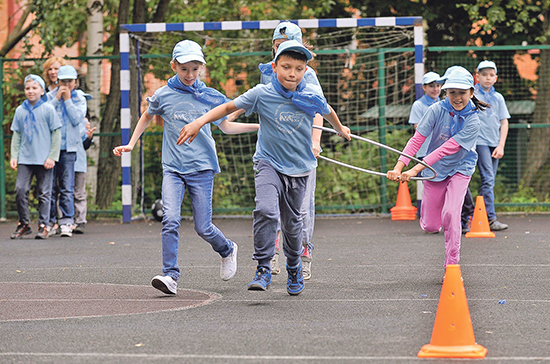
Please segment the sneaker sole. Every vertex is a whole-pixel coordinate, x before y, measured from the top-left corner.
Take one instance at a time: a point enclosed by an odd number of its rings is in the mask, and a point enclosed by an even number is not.
[[[63,237],[72,237],[72,233],[61,233],[60,236]]]
[[[258,284],[251,284],[248,286],[248,290],[257,291],[267,291],[270,286],[270,285],[265,286]]]
[[[44,236],[40,235],[36,235],[35,238],[36,239],[43,239],[41,240],[45,239],[48,239],[48,235]]]
[[[304,287],[303,287],[298,291],[291,291],[287,286],[287,290],[288,294],[293,295],[299,295],[304,289]]]
[[[151,283],[154,288],[161,291],[166,294],[173,295],[177,294],[173,292],[169,290],[169,289],[162,281],[157,279],[153,279]]]

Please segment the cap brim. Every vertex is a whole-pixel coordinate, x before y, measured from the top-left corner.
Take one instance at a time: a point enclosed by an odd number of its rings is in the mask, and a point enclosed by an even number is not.
[[[202,62],[200,63],[206,64],[206,62],[204,58],[197,55],[188,55],[184,56],[176,57],[175,59],[178,63],[182,64],[194,61]]]
[[[464,83],[450,83],[446,82],[442,87],[442,89],[446,89],[453,88],[457,89],[466,90],[471,89],[471,86],[463,84]]]

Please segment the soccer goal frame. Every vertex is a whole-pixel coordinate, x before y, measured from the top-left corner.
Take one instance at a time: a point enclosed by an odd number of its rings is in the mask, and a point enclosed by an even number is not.
[[[193,31],[253,30],[268,29],[274,29],[282,21],[289,21],[303,28],[342,28],[367,27],[414,26],[414,53],[415,61],[414,68],[415,90],[417,99],[422,96],[422,79],[424,72],[424,61],[423,48],[424,34],[422,24],[422,17],[412,16],[414,17],[391,17],[357,18],[313,19],[283,20],[239,21],[204,22],[166,23],[129,24],[122,25],[119,38],[121,70],[120,71],[121,107],[120,116],[122,145],[128,144],[131,136],[130,85],[131,81],[130,70],[130,33],[165,32],[176,31],[180,32]],[[121,160],[122,172],[122,202],[123,222],[130,222],[132,217],[131,162],[130,153],[123,153]],[[379,109],[380,118],[384,118],[385,106],[382,100]]]

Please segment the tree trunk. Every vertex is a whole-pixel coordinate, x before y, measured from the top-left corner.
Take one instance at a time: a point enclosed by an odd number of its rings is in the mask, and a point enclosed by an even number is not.
[[[120,157],[116,157],[112,152],[113,148],[121,143],[120,137],[104,137],[100,146],[100,157],[98,167],[98,183],[97,188],[96,203],[100,209],[109,209],[111,207],[115,193],[119,184],[119,178],[121,174],[121,167]],[[109,95],[107,97],[106,105],[101,122],[101,127],[102,133],[119,133],[121,129],[120,124],[120,99],[121,95],[120,88],[120,59],[113,59],[111,69],[111,82]],[[118,21],[114,35],[115,39],[113,50],[113,55],[120,56],[119,32],[121,24],[127,24],[129,19],[130,0],[120,0],[119,5]]]
[[[87,7],[88,17],[88,23],[87,56],[101,56],[103,53],[103,0],[88,0]],[[100,125],[101,85],[101,60],[97,59],[89,59],[88,63],[87,80],[88,92],[92,95],[93,99],[88,101],[89,120],[92,128],[96,127],[95,134],[101,131]],[[96,196],[97,188],[97,172],[99,160],[100,137],[94,137],[94,147],[90,148],[87,152],[88,157],[93,161],[88,167],[86,180],[91,192],[92,199]]]
[[[540,200],[548,197],[548,191],[550,191],[550,181],[547,174],[550,173],[550,127],[545,128],[534,128],[529,131],[529,138],[527,148],[527,158],[522,183],[524,187],[532,187]],[[537,94],[534,115],[534,123],[546,124],[550,124],[550,50],[544,48],[540,53],[540,62],[537,85]],[[549,20],[546,16],[545,25],[545,29],[548,29]]]

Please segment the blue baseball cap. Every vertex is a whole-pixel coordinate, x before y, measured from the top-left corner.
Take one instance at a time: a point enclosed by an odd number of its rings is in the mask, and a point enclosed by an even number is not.
[[[306,57],[309,62],[313,57],[312,53],[302,44],[295,40],[289,40],[291,41],[286,41],[281,44],[278,48],[274,58],[274,62],[278,58],[281,53],[287,51],[293,51],[301,53],[303,53]]]
[[[433,83],[431,82],[443,83],[443,80],[442,80],[440,75],[434,72],[428,72],[423,76],[422,83],[423,85]]]
[[[30,74],[26,76],[24,80],[24,84],[25,84],[29,81],[32,80],[38,83],[43,89],[45,92],[45,83],[43,79],[39,76],[34,74]]]
[[[57,76],[59,80],[71,79],[75,79],[76,80],[78,78],[76,69],[73,66],[69,65],[64,65],[59,68]]]
[[[468,71],[462,67],[458,66],[448,74],[445,83],[442,87],[442,89],[447,89],[452,88],[464,90],[470,89],[474,87],[474,80],[472,74]]]
[[[279,39],[295,40],[302,44],[302,32],[300,27],[293,23],[286,21],[288,22],[281,22],[275,29],[273,35],[273,41]]]
[[[193,41],[189,40],[184,40],[177,43],[173,49],[172,56],[172,60],[176,60],[177,62],[181,64],[193,61],[197,61],[206,64],[202,48],[199,44]]]
[[[467,72],[469,71],[465,68],[461,66],[456,65],[448,68],[446,70],[443,76],[441,76],[440,81],[442,82],[446,81],[446,80],[451,73],[456,70],[461,70],[465,72]]]
[[[496,64],[492,61],[485,60],[480,62],[476,69],[478,71],[482,69],[489,68],[491,68],[495,70],[495,73],[497,73],[497,69]]]

